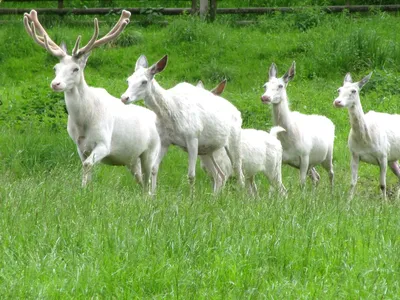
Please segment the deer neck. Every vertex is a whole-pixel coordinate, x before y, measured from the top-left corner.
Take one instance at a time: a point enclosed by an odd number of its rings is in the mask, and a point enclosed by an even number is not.
[[[285,96],[279,103],[273,104],[273,113],[274,125],[276,126],[280,126],[286,129],[287,130],[290,128],[291,124],[290,114],[290,110],[286,94]]]
[[[353,106],[348,109],[350,122],[352,130],[352,134],[364,141],[368,141],[369,139],[369,134],[367,125],[364,116],[364,114],[360,101],[356,101],[358,102]]]
[[[69,116],[74,119],[83,119],[83,116],[89,114],[94,110],[91,108],[93,105],[92,97],[90,89],[85,80],[83,74],[82,75],[81,79],[72,89],[64,91],[66,105],[68,112]]]
[[[153,79],[151,83],[150,90],[147,94],[144,99],[146,106],[150,108],[158,117],[163,118],[165,115],[170,113],[171,109],[171,105],[172,103],[170,99],[167,94],[167,91],[159,85],[155,79]]]

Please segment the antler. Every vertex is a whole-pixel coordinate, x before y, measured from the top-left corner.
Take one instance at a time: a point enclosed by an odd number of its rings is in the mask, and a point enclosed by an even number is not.
[[[35,10],[31,10],[29,14],[27,13],[24,14],[24,22],[25,28],[27,32],[33,39],[36,43],[46,49],[50,53],[55,56],[61,58],[67,55],[65,51],[58,46],[49,36],[43,27],[40,23],[37,16],[37,12]]]
[[[130,11],[123,10],[119,20],[109,33],[108,32],[105,36],[98,40],[97,39],[99,33],[99,29],[98,22],[97,18],[94,19],[94,33],[92,37],[89,41],[84,47],[79,49],[79,44],[82,36],[78,36],[74,47],[72,51],[72,57],[78,58],[96,48],[108,42],[117,38],[121,33],[130,21],[129,19],[131,15]]]

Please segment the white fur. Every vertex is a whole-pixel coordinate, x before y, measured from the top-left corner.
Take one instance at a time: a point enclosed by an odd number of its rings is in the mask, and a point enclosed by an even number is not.
[[[144,99],[146,105],[155,112],[158,118],[158,128],[161,140],[161,148],[155,165],[157,169],[170,144],[176,145],[188,152],[189,160],[188,176],[192,187],[194,182],[196,161],[198,155],[208,155],[211,159],[214,152],[219,149],[225,147],[230,156],[239,181],[243,186],[244,182],[241,167],[240,142],[241,125],[242,121],[240,112],[230,103],[224,99],[187,83],[181,83],[168,90],[163,89],[154,79],[154,75],[160,72],[165,68],[167,61],[167,56],[149,68],[146,58],[142,55],[136,63],[135,71],[128,79],[128,89],[121,97],[122,101],[127,103]],[[225,176],[217,165],[220,175]]]
[[[287,193],[282,181],[281,171],[282,157],[282,147],[280,142],[276,137],[278,132],[285,131],[280,127],[273,127],[270,134],[264,131],[252,129],[242,129],[241,139],[242,161],[242,166],[247,185],[250,193],[254,195],[257,191],[257,187],[255,183],[255,175],[262,172],[268,179],[272,186],[276,187],[283,194]],[[233,175],[232,165],[226,152],[223,148],[216,151],[214,155],[216,161],[226,176],[226,179]],[[218,174],[212,162],[209,157],[200,156],[201,166],[213,179],[213,183],[224,185],[226,182],[220,182]]]
[[[332,160],[333,156],[334,132],[334,123],[324,116],[314,115],[307,115],[290,111],[287,97],[286,88],[288,82],[295,76],[295,66],[294,62],[288,72],[282,78],[276,78],[277,70],[275,64],[272,64],[269,73],[269,80],[265,85],[266,90],[261,99],[263,103],[272,105],[274,125],[283,127],[286,131],[278,134],[278,138],[281,142],[283,149],[283,163],[287,164],[300,169],[300,182],[303,187],[305,184],[307,173],[309,172],[314,182],[318,181],[319,177],[318,173],[314,170],[314,166],[320,164],[328,171],[332,187],[334,176]]]
[[[363,161],[370,164],[378,165],[380,168],[380,184],[383,198],[386,199],[386,172],[388,163],[394,174],[400,179],[400,169],[397,161],[400,159],[400,115],[395,115],[371,111],[365,115],[361,105],[359,93],[361,89],[368,81],[372,74],[368,75],[359,82],[353,83],[349,72],[345,77],[343,86],[338,89],[339,95],[334,101],[334,105],[339,108],[344,107],[348,108],[351,128],[348,140],[349,149],[352,155],[351,162],[352,177],[350,198],[354,196],[355,187],[357,182],[359,160]]]
[[[90,178],[91,168],[95,163],[100,162],[111,165],[126,165],[141,185],[141,168],[144,176],[144,188],[147,188],[153,163],[159,149],[160,142],[155,123],[156,117],[153,112],[145,108],[133,105],[125,106],[116,98],[110,95],[105,89],[89,87],[84,79],[83,70],[86,63],[87,55],[77,59],[67,55],[55,66],[56,76],[50,85],[54,91],[64,92],[67,109],[69,114],[68,119],[68,133],[77,146],[78,152],[83,164],[83,172],[82,185],[85,186]],[[153,173],[152,184],[152,193],[155,189],[157,173]]]

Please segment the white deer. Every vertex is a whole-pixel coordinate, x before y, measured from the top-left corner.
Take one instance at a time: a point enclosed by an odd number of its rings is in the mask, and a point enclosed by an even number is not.
[[[294,61],[287,73],[282,78],[277,78],[277,67],[273,62],[269,70],[269,80],[265,85],[266,90],[261,99],[264,104],[272,104],[273,118],[275,126],[280,126],[287,131],[278,133],[278,138],[281,142],[283,149],[283,163],[300,169],[300,184],[304,187],[306,180],[307,172],[315,183],[319,181],[319,176],[313,167],[319,164],[328,172],[331,185],[333,188],[334,174],[332,161],[333,157],[334,133],[335,127],[331,120],[324,116],[314,115],[307,115],[290,111],[287,95],[286,88],[289,81],[295,77],[295,64]]]
[[[128,88],[121,98],[124,103],[128,103],[144,99],[145,105],[155,112],[158,118],[158,128],[161,140],[161,149],[154,166],[156,170],[171,144],[176,145],[188,152],[189,167],[188,174],[192,195],[193,195],[197,155],[205,155],[210,157],[222,178],[225,176],[214,160],[213,153],[220,148],[225,148],[231,160],[239,182],[243,187],[244,181],[242,171],[240,139],[242,121],[240,112],[230,102],[207,91],[198,88],[188,83],[181,83],[172,88],[167,90],[161,87],[153,77],[165,69],[167,62],[167,55],[155,64],[148,68],[147,58],[143,54],[136,62],[135,71],[128,79]],[[215,186],[214,192],[218,191]]]
[[[72,51],[72,55],[68,55],[65,45],[59,46],[51,39],[38,20],[36,11],[32,10],[29,14],[25,14],[24,19],[25,28],[34,41],[45,49],[51,54],[59,58],[60,62],[54,68],[56,76],[51,83],[51,88],[57,92],[64,92],[66,105],[68,112],[68,124],[67,129],[70,136],[75,143],[83,165],[82,185],[86,186],[91,175],[92,168],[95,163],[100,162],[111,165],[126,165],[141,185],[142,179],[142,171],[144,176],[143,187],[147,190],[153,163],[159,149],[160,142],[155,123],[156,117],[153,112],[145,108],[133,105],[126,107],[116,98],[110,95],[105,89],[88,86],[84,78],[84,69],[91,50],[117,38],[129,22],[130,12],[123,11],[119,20],[110,32],[102,38],[97,40],[99,31],[97,18],[94,22],[94,34],[86,46],[79,49],[80,37],[79,35]],[[157,172],[153,171],[151,192],[155,190]]]
[[[283,196],[287,193],[282,181],[281,171],[282,159],[282,147],[280,142],[276,137],[278,132],[285,131],[282,127],[277,126],[272,128],[270,133],[261,130],[251,129],[242,129],[241,138],[242,166],[243,172],[246,179],[246,183],[250,194],[255,195],[257,192],[257,187],[255,181],[255,175],[262,172],[268,179],[271,184],[271,191],[275,186]],[[225,181],[221,182],[219,175],[209,156],[200,156],[201,167],[212,177],[214,186],[223,186],[228,178],[233,175],[232,165],[229,158],[226,153],[225,149],[222,148],[214,152],[215,161],[225,174]],[[216,95],[220,95],[223,91],[226,85],[226,80],[222,80],[211,92]],[[196,87],[204,88],[203,84],[200,80]]]
[[[400,169],[398,163],[400,156],[400,115],[383,113],[372,111],[364,114],[360,100],[359,93],[361,89],[369,80],[372,74],[371,73],[358,82],[353,83],[350,73],[347,73],[344,79],[343,86],[338,89],[339,96],[333,102],[334,106],[340,108],[346,107],[348,109],[351,128],[348,140],[348,143],[351,154],[351,170],[352,174],[350,198],[354,197],[354,192],[358,177],[358,168],[360,160],[367,163],[380,166],[380,186],[383,198],[386,200],[386,173],[388,164],[395,175],[400,179]],[[399,197],[399,191],[396,196]]]

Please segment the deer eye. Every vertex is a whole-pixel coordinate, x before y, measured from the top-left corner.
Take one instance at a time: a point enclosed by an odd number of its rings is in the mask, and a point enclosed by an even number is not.
[[[284,85],[280,84],[278,86],[279,89],[283,88],[283,86]]]
[[[146,85],[147,84],[147,80],[143,80],[141,83],[142,85]]]
[[[79,68],[75,68],[74,67],[73,72],[75,72],[79,71]]]
[[[354,89],[350,91],[352,92],[350,93],[355,94],[356,92],[356,90]]]
[[[340,89],[341,88],[337,89],[337,92],[340,93]]]

